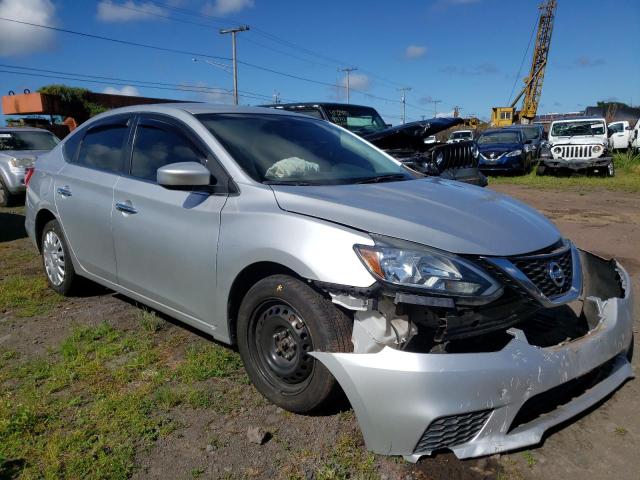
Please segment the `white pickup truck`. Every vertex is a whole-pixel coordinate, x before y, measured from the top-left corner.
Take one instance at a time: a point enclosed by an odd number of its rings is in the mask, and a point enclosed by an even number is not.
[[[618,150],[625,150],[629,149],[632,129],[628,121],[616,121],[608,124],[609,148],[611,151]]]
[[[552,121],[548,137],[550,156],[542,159],[537,171],[538,175],[564,169],[576,172],[594,173],[611,177],[615,175],[614,165],[608,149],[609,145],[607,133],[607,126],[603,118],[579,118],[575,119]]]

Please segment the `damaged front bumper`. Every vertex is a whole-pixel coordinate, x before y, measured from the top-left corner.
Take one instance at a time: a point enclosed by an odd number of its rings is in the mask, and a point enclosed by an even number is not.
[[[612,161],[612,157],[608,156],[604,156],[592,159],[576,159],[550,158],[545,158],[541,159],[541,163],[548,168],[560,169],[565,168],[575,171],[608,166]]]
[[[403,455],[409,462],[442,449],[451,450],[460,459],[496,453],[539,443],[546,430],[574,416],[600,401],[634,374],[625,354],[632,340],[633,300],[629,277],[625,270],[614,261],[607,261],[585,252],[580,252],[584,271],[582,312],[589,326],[588,332],[577,339],[543,347],[532,344],[520,328],[512,328],[507,332],[514,337],[499,351],[476,353],[414,353],[387,347],[376,353],[365,354],[317,352],[311,353],[328,368],[343,388],[356,414],[368,449],[379,454]]]

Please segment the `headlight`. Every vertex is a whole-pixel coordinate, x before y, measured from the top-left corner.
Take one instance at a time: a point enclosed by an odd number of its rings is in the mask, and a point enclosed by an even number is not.
[[[478,146],[474,145],[471,150],[474,158],[478,158],[479,154]]]
[[[375,246],[361,245],[355,245],[354,248],[362,262],[373,275],[385,282],[396,285],[416,288],[436,294],[464,297],[495,296],[501,293],[502,287],[487,274],[467,260],[448,253],[399,240],[375,236]]]
[[[595,145],[594,147],[593,145],[592,152],[595,153],[600,153],[603,149],[603,147],[599,145]]]
[[[28,158],[12,158],[10,161],[10,165],[15,168],[25,168],[33,166],[34,162],[32,159]]]
[[[506,153],[506,157],[513,157],[518,156],[522,154],[522,150],[518,149],[508,153],[507,155]]]
[[[443,162],[444,156],[442,152],[439,152],[437,155],[435,160],[437,165],[439,165]]]
[[[553,153],[557,154],[561,154],[562,150],[561,147],[554,147],[552,151],[553,151]]]

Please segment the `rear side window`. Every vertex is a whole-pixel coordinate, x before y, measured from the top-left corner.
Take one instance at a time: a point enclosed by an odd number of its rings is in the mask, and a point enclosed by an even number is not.
[[[131,175],[135,177],[156,182],[157,176],[157,171],[159,167],[178,162],[187,162],[192,161],[201,162],[204,156],[193,144],[189,139],[178,130],[169,126],[146,125],[142,124],[138,126],[133,150],[131,168]]]
[[[127,139],[128,127],[122,124],[115,125],[107,125],[95,127],[87,132],[83,140],[75,163],[82,166],[120,174],[124,169],[124,159],[123,150]]]
[[[63,148],[64,155],[66,160],[70,162],[75,162],[77,153],[85,131],[77,131],[72,134],[64,141]]]

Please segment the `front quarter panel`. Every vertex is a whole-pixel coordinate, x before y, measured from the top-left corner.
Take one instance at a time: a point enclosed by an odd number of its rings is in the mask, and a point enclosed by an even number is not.
[[[229,198],[222,212],[217,268],[218,274],[218,319],[226,319],[226,308],[231,288],[236,277],[246,268],[258,262],[272,262],[286,267],[305,279],[365,288],[371,286],[375,280],[358,258],[353,249],[353,244],[373,245],[373,240],[366,233],[308,216],[285,212],[278,207],[272,190],[266,186],[243,184],[240,188],[241,194]],[[228,327],[225,320],[224,325],[215,325],[222,337],[228,337]]]

